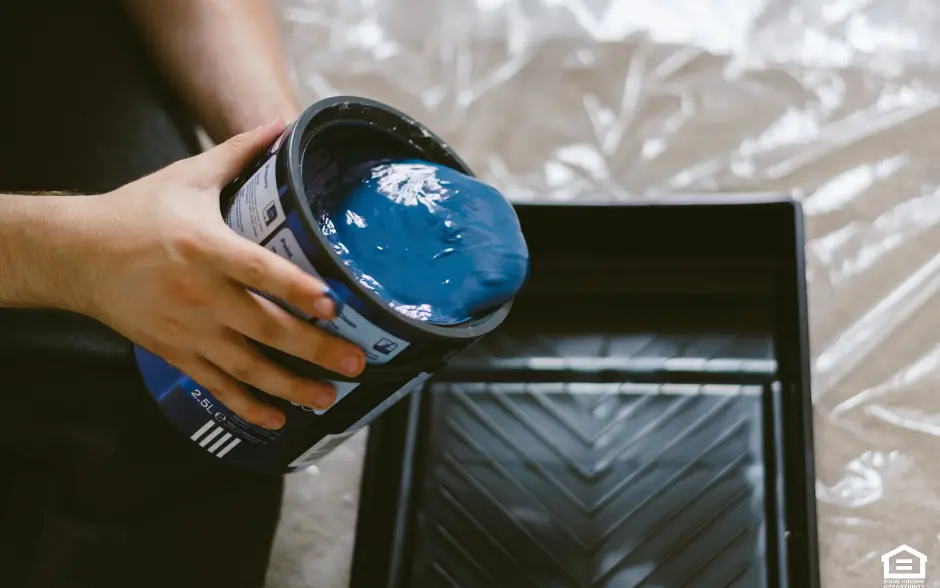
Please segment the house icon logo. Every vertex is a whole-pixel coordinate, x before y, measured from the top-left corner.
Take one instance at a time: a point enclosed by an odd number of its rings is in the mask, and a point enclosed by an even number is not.
[[[885,580],[915,580],[915,582],[886,582],[885,586],[898,585],[923,585],[926,573],[927,556],[920,552],[906,545],[902,545],[884,554],[881,558],[883,565]]]

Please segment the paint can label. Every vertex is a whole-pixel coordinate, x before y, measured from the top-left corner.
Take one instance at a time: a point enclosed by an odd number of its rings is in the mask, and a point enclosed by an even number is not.
[[[334,435],[327,435],[290,463],[290,467],[297,468],[306,467],[313,464],[364,428],[380,415],[400,400],[423,385],[431,375],[426,373],[421,373],[396,392],[388,397],[381,403],[342,433]]]
[[[226,224],[241,235],[257,243],[261,243],[283,224],[285,216],[280,199],[276,175],[276,156],[272,156],[257,172],[246,181],[236,194],[226,215]]]

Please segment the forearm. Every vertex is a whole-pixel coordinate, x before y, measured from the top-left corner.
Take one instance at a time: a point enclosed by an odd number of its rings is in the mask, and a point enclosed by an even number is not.
[[[86,204],[90,197],[51,195],[35,196],[0,194],[0,307],[48,307],[79,311],[86,306],[84,283],[88,283],[92,268],[75,263],[93,242]]]
[[[125,0],[128,11],[153,51],[157,61],[213,139],[219,143],[235,134],[254,128],[279,116],[287,122],[297,117],[300,108],[289,78],[273,15],[267,0]]]

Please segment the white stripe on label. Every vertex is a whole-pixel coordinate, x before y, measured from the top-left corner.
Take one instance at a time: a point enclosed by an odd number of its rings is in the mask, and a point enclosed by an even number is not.
[[[214,453],[220,447],[228,440],[232,437],[231,433],[227,433],[224,435],[211,446],[208,450],[210,453]]]
[[[193,434],[191,438],[194,441],[198,441],[200,437],[216,424],[216,422],[210,419],[207,423],[203,425],[200,429]]]
[[[211,433],[204,437],[200,444],[201,447],[205,447],[215,438],[224,431],[221,427],[216,427]]]
[[[236,438],[217,454],[218,459],[223,457],[236,446],[240,443],[241,439]]]

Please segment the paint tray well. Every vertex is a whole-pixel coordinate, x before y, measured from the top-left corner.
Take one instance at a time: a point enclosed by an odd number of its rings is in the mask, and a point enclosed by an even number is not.
[[[517,205],[532,257],[531,277],[505,325],[457,358],[422,390],[396,406],[371,427],[361,495],[352,583],[353,588],[517,587],[528,588],[700,587],[786,588],[818,586],[801,214],[790,201],[763,200],[745,203],[579,206]]]

